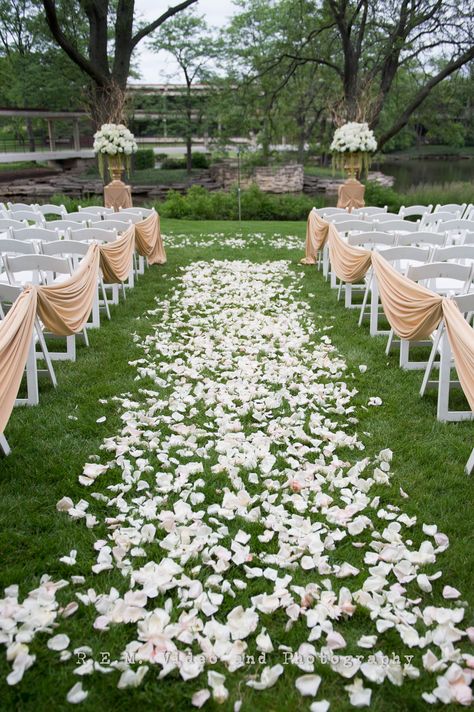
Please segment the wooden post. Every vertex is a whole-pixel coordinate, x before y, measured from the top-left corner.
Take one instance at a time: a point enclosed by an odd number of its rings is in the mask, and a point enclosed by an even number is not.
[[[55,151],[55,141],[53,124],[53,120],[49,118],[45,120],[47,120],[48,130],[49,145],[51,151]]]
[[[79,151],[80,151],[81,147],[80,142],[80,133],[79,120],[78,118],[74,118],[73,123],[73,144],[74,150]]]

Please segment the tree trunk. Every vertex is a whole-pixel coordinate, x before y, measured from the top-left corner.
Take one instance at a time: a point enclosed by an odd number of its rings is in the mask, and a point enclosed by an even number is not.
[[[98,128],[105,123],[124,123],[124,113],[126,96],[125,91],[115,81],[111,80],[103,86],[99,86],[95,84],[91,84],[87,93],[86,101],[91,118],[95,127]]]
[[[191,175],[192,169],[192,138],[189,134],[186,139],[186,169],[189,176]]]

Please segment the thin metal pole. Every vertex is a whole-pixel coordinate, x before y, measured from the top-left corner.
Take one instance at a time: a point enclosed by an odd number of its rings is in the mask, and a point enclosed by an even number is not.
[[[237,189],[238,201],[238,216],[239,224],[241,224],[241,174],[240,151],[240,146],[237,151],[238,163],[238,185]]]

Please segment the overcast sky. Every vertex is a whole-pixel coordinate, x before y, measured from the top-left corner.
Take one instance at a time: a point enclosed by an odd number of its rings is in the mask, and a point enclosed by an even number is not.
[[[163,83],[170,81],[175,81],[180,83],[184,80],[177,72],[176,66],[169,54],[164,52],[154,53],[146,48],[146,39],[139,45],[140,49],[136,56],[136,61],[142,77],[138,80],[133,79],[132,82]],[[208,23],[214,26],[223,26],[235,10],[232,0],[199,0],[194,6],[199,13],[205,16]],[[136,0],[135,7],[137,12],[145,19],[151,21],[165,11],[168,6],[176,4],[176,0]]]

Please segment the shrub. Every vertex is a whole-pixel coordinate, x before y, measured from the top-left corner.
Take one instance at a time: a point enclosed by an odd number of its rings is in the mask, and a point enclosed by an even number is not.
[[[168,154],[166,153],[156,153],[155,156],[156,160],[161,163],[167,159],[168,158]]]
[[[435,205],[438,203],[444,204],[449,203],[469,203],[474,202],[474,188],[472,183],[459,181],[442,184],[420,184],[409,189],[402,197],[405,205],[416,204],[431,204]]]
[[[192,186],[185,196],[173,191],[169,191],[166,200],[156,206],[161,215],[168,218],[199,220],[238,220],[238,202],[236,189],[229,192],[220,191],[210,192],[200,186]],[[275,195],[262,192],[257,186],[253,186],[247,190],[241,191],[241,212],[243,220],[306,220],[309,211],[315,204],[314,198],[308,196],[287,194],[281,195]],[[323,202],[319,198],[316,203],[321,206]]]
[[[384,186],[376,182],[369,181],[366,183],[365,198],[366,205],[382,207],[387,205],[389,212],[398,212],[399,208],[404,204],[405,197],[401,194],[396,192],[393,188]]]
[[[141,149],[137,151],[134,155],[133,160],[133,164],[134,170],[140,170],[154,168],[155,164],[155,155],[153,149],[149,148],[150,149]]]
[[[180,169],[186,166],[182,158],[178,158],[167,156],[162,162],[161,168],[166,169]]]
[[[199,152],[195,152],[197,153],[192,153],[192,167],[198,169],[205,169],[209,168],[209,159],[206,154]],[[186,161],[184,158],[184,164]]]

